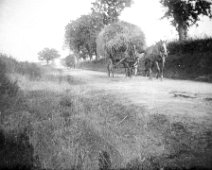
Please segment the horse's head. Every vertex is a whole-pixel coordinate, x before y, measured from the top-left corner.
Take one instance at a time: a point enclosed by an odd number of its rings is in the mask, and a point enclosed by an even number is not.
[[[136,48],[135,44],[133,47],[135,58],[139,59],[138,60],[142,58],[143,58],[146,51],[144,50],[143,50]]]
[[[163,56],[167,57],[168,56],[168,52],[166,42],[161,40],[158,45],[159,45],[158,48],[159,46],[159,51]]]

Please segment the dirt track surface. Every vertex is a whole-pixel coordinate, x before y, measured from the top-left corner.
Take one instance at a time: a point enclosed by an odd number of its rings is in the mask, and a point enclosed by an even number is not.
[[[134,104],[145,108],[147,114],[153,114],[157,113],[162,114],[173,116],[177,116],[177,115],[194,118],[201,121],[201,117],[205,119],[207,116],[210,121],[212,118],[212,84],[208,83],[189,81],[164,79],[163,81],[155,79],[151,80],[145,77],[137,77],[127,78],[123,75],[115,75],[115,78],[108,78],[106,73],[84,70],[65,70],[64,72],[72,76],[76,79],[81,81],[88,87],[93,90],[103,91],[107,93],[111,94],[117,97],[121,100],[123,104]]]

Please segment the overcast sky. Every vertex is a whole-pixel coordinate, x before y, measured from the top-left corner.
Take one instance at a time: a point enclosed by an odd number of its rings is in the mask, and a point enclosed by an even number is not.
[[[68,50],[64,50],[63,46],[64,40],[64,29],[71,19],[73,20],[79,17],[83,14],[89,14],[92,0],[0,0],[0,52],[8,54],[21,61],[37,61],[37,53],[46,47],[57,49],[63,58],[68,54]],[[146,35],[147,45],[149,45],[161,39],[166,40],[177,39],[177,33],[175,28],[171,26],[168,20],[160,20],[164,13],[164,8],[160,5],[159,0],[134,0],[134,4],[129,8],[125,9],[119,19],[138,25]],[[198,28],[192,27],[189,32],[189,36],[197,37],[212,36],[212,22],[205,18],[204,17]]]

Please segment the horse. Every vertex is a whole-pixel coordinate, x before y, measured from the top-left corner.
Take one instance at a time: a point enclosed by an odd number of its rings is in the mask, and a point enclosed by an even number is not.
[[[130,75],[130,70],[129,63],[125,61],[126,59],[126,57],[125,57],[121,59],[114,59],[110,57],[108,58],[107,59],[107,65],[108,77],[112,77],[110,76],[114,77],[114,68],[118,67],[118,65],[122,64],[125,69],[125,72],[126,76],[130,76],[131,74]]]
[[[115,69],[118,65],[122,64],[125,70],[125,73],[126,77],[131,77],[134,68],[134,75],[137,75],[138,70],[139,60],[143,57],[144,53],[143,51],[140,55],[136,50],[134,46],[134,50],[135,54],[131,56],[129,55],[127,49],[124,53],[120,54],[122,55],[121,60],[120,58],[114,59],[109,53],[108,58],[107,66],[108,74],[109,78],[112,74],[112,77],[114,77],[114,67]]]
[[[135,59],[136,58],[134,63],[133,66],[133,67],[135,71],[134,70],[134,75],[137,76],[138,72],[139,63],[142,58],[144,57],[145,51],[143,51],[140,53],[138,53],[135,49],[135,57],[136,55]]]
[[[119,58],[114,58],[112,54],[108,52],[107,55],[107,66],[108,76],[111,77],[111,74],[113,78],[114,76],[114,68],[118,67],[121,63],[125,69],[125,73],[127,77],[128,76],[130,75],[129,69],[130,71],[129,64],[125,61],[127,57],[128,59],[129,55],[126,53],[128,52],[126,50],[124,53],[123,52]]]
[[[162,81],[163,77],[163,72],[165,64],[166,57],[168,56],[168,51],[166,45],[167,44],[163,41],[159,41],[159,42],[152,46],[146,49],[144,56],[145,60],[144,58],[145,72],[145,73],[147,77],[147,72],[149,72],[149,78],[152,79],[152,70],[155,65],[156,67],[157,72],[156,74],[156,78],[159,78],[159,75]]]
[[[140,57],[141,56],[137,56],[133,58],[131,57],[130,59],[130,57],[125,59],[123,62],[124,68],[125,68],[125,72],[127,77],[131,77],[133,70],[134,68],[134,75],[137,76],[138,68]]]

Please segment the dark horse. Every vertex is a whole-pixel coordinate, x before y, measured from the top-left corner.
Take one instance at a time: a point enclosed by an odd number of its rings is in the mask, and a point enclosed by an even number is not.
[[[112,53],[106,53],[108,54],[107,61],[108,59],[107,65],[108,75],[110,78],[111,74],[113,78],[114,76],[114,68],[118,67],[121,63],[122,64],[125,70],[126,77],[131,77],[133,71],[134,69],[134,73],[136,76],[138,71],[139,61],[142,57],[143,58],[144,51],[141,52],[143,53],[138,53],[136,50],[135,46],[134,45],[132,52],[133,50],[133,54],[129,55],[128,48],[124,51],[126,52],[121,53],[121,57],[115,58],[110,54]]]
[[[151,80],[152,76],[152,70],[155,65],[156,67],[157,72],[156,74],[156,78],[161,77],[162,80],[163,78],[163,72],[165,64],[166,57],[168,56],[168,52],[167,50],[166,43],[163,41],[159,41],[159,42],[152,46],[146,49],[144,56],[145,66],[145,72],[146,76],[148,71],[149,73],[149,77]]]
[[[107,63],[108,76],[110,77],[110,76],[114,77],[114,68],[118,67],[121,63],[125,69],[125,72],[126,76],[130,76],[131,74],[130,64],[127,62],[126,61],[127,57],[125,56],[124,58],[120,59],[114,59],[110,57],[106,59],[108,60]]]
[[[140,57],[141,56],[132,57],[128,57],[130,56],[125,53],[123,58],[121,59],[114,60],[114,59],[110,57],[110,58],[106,59],[108,60],[107,65],[108,74],[109,78],[110,76],[114,77],[114,68],[118,67],[121,63],[122,64],[125,70],[126,77],[131,77],[133,69],[135,70],[135,75],[137,75],[138,65]]]

